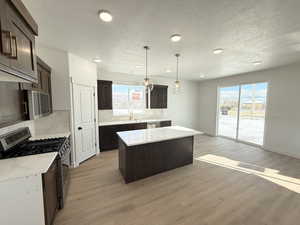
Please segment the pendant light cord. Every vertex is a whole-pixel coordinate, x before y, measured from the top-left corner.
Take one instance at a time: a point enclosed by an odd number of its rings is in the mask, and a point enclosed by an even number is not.
[[[149,47],[148,46],[144,46],[144,48],[146,51],[146,80],[148,77],[148,53]]]
[[[178,53],[174,55],[177,57],[177,70],[176,81],[178,81],[178,69],[179,65],[178,67],[179,62],[179,58],[180,54],[179,55]]]

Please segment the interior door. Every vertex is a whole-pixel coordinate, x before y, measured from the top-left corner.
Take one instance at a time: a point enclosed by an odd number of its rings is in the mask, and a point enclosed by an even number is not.
[[[93,87],[85,86],[81,85],[73,84],[73,95],[74,111],[75,133],[75,139],[76,159],[78,163],[80,163],[86,160],[96,154],[96,136],[95,103],[95,91]]]

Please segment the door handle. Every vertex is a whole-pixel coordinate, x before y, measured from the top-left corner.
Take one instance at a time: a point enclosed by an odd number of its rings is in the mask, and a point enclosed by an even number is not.
[[[82,130],[83,128],[82,127],[78,127],[78,130]]]

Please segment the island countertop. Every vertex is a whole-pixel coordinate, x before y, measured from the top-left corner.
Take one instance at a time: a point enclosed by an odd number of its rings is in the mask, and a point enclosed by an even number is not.
[[[148,129],[136,130],[120,132],[117,132],[118,135],[124,143],[128,146],[142,145],[143,144],[158,142],[162,141],[175,139],[193,136],[201,134],[203,134],[203,132],[198,131],[191,129],[179,126],[169,126],[171,127],[167,127]]]

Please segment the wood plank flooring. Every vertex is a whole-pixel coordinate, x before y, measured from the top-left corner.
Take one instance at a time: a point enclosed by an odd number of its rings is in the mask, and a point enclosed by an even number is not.
[[[299,182],[300,176],[300,160],[261,150],[257,148],[225,139],[205,136],[200,136],[195,139],[194,161],[193,165],[183,167],[135,182],[129,184],[125,184],[118,170],[118,158],[117,151],[104,152],[98,157],[94,157],[71,171],[71,184],[64,210],[59,212],[55,221],[54,225],[293,225],[300,224],[300,186]]]

